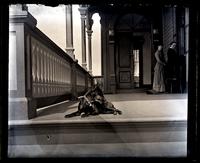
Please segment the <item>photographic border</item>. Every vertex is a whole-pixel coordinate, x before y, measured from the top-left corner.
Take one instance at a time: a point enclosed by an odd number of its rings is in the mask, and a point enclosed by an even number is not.
[[[190,52],[189,61],[189,65],[188,98],[188,117],[187,140],[187,158],[124,158],[75,158],[73,159],[80,160],[90,160],[92,161],[97,159],[99,160],[103,159],[110,160],[110,159],[120,161],[119,159],[122,159],[124,162],[126,159],[134,161],[159,161],[200,161],[200,156],[198,152],[200,151],[200,143],[199,139],[200,129],[200,111],[199,96],[200,92],[198,82],[200,76],[199,69],[199,65],[200,31],[199,33],[200,25],[200,12],[198,6],[194,1],[174,0],[165,0],[161,1],[149,0],[136,0],[133,2],[130,0],[107,0],[103,0],[99,1],[95,0],[77,0],[73,1],[69,0],[66,1],[62,0],[56,0],[49,2],[42,0],[3,0],[0,9],[0,30],[1,34],[0,41],[0,79],[0,88],[1,92],[0,101],[0,109],[1,131],[1,160],[8,160],[7,153],[8,140],[7,142],[8,134],[8,42],[8,38],[9,30],[8,32],[9,8],[9,4],[41,4],[53,6],[56,6],[60,4],[78,4],[82,3],[89,4],[96,3],[94,4],[111,3],[135,3],[133,4],[148,3],[156,7],[166,4],[167,5],[177,5],[189,7],[190,11],[189,18],[190,22],[189,35],[189,54]],[[60,158],[63,159],[70,159],[68,158]]]

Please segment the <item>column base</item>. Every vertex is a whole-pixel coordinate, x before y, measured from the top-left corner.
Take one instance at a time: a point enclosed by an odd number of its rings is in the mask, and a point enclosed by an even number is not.
[[[92,74],[92,70],[90,70],[88,71],[91,76]]]
[[[36,101],[32,99],[29,99],[25,97],[23,98],[9,98],[9,101],[8,120],[27,120],[33,118],[37,116],[36,107]]]
[[[73,59],[75,60],[74,49],[72,48],[67,48],[65,49],[67,54]]]
[[[82,67],[86,70],[87,70],[87,63],[82,63]]]

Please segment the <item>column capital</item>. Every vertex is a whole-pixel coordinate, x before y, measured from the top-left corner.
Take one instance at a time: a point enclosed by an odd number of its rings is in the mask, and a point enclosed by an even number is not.
[[[83,19],[86,19],[87,11],[88,7],[83,5],[80,5],[78,9],[81,15],[82,20]]]

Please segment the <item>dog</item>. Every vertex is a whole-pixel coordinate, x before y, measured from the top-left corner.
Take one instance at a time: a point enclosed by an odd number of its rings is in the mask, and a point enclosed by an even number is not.
[[[111,102],[107,101],[103,94],[103,92],[100,88],[99,85],[95,85],[93,89],[89,90],[85,95],[78,97],[79,100],[78,109],[77,111],[69,114],[65,115],[65,118],[68,118],[76,116],[87,117],[91,115],[108,114],[112,114],[116,115],[119,114],[121,115],[122,113],[123,112],[115,108],[113,104]]]

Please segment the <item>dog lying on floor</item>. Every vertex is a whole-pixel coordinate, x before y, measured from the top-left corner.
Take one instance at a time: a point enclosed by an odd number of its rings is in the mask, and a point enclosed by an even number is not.
[[[95,85],[93,89],[89,90],[84,96],[81,96],[77,99],[79,99],[78,111],[65,115],[65,118],[68,118],[76,116],[86,117],[91,115],[106,114],[114,114],[114,115],[118,114],[122,114],[122,112],[120,110],[116,109],[112,103],[107,101],[103,94],[103,93],[98,84],[96,85]]]

